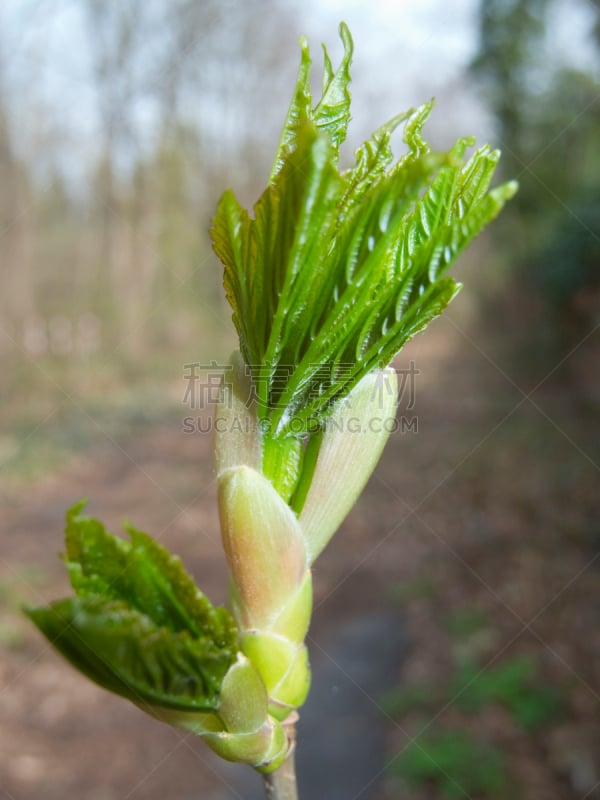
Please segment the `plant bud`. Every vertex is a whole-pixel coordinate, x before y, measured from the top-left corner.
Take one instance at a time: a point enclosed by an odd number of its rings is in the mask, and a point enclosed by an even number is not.
[[[255,767],[276,767],[286,755],[288,746],[287,737],[281,725],[269,715],[267,693],[263,680],[254,665],[243,655],[239,653],[237,663],[230,668],[222,684],[219,714],[227,730],[205,734],[204,739],[216,753],[227,760],[248,763]]]
[[[326,419],[326,425],[310,486],[299,519],[305,538],[309,564],[313,563],[343,521],[362,491],[377,463],[390,434],[391,427],[390,420],[394,420],[398,397],[397,378],[393,367],[372,372],[363,378],[346,398],[338,403],[332,414]]]
[[[280,723],[270,718],[260,731],[247,734],[231,734],[224,732],[205,734],[203,738],[215,753],[226,760],[236,762],[245,763],[264,771],[270,771],[276,769],[286,757],[288,750],[288,742],[287,737]]]
[[[251,733],[259,729],[267,720],[268,713],[267,708],[268,699],[265,685],[260,675],[252,663],[242,654],[238,653],[237,662],[230,667],[223,681],[220,694],[219,715],[226,727],[227,731],[237,733]]]
[[[296,516],[265,477],[250,467],[241,466],[228,469],[221,473],[218,482],[220,519],[224,547],[232,577],[237,589],[239,621],[243,628],[267,628],[282,612],[287,602],[296,592],[304,578],[306,567],[306,556],[303,536]]]
[[[287,755],[288,743],[286,733],[279,721],[269,714],[267,692],[263,681],[255,666],[240,652],[236,662],[232,665],[222,683],[220,704],[218,713],[204,713],[139,705],[143,710],[160,720],[175,727],[201,736],[214,752],[226,760],[248,764],[262,771],[274,770]]]

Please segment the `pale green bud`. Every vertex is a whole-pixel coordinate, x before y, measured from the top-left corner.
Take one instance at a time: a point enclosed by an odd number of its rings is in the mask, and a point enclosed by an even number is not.
[[[332,414],[328,418],[308,492],[299,519],[305,538],[309,564],[312,564],[336,531],[358,498],[376,465],[390,434],[391,424],[395,417],[398,396],[397,377],[393,368],[374,371],[363,378],[346,398],[338,403]]]
[[[274,770],[282,763],[288,752],[288,741],[287,736],[281,724],[269,717],[270,721],[259,731],[247,734],[213,733],[207,734],[203,737],[206,742],[218,755],[226,760],[245,763],[264,771]]]
[[[243,628],[266,628],[278,618],[290,597],[295,596],[304,578],[306,570],[306,557],[303,535],[295,514],[282,499],[269,481],[258,472],[245,465],[225,470],[218,478],[219,507],[223,542],[229,566],[238,594],[238,610],[241,617],[239,621]]]
[[[265,477],[248,466],[226,469],[219,477],[219,503],[223,541],[232,579],[230,594],[234,614],[241,629],[240,648],[260,672],[269,698],[269,709],[272,716],[282,720],[306,699],[310,683],[307,650],[303,643],[309,625],[312,606],[312,582],[310,572],[307,568],[303,534],[295,514]]]
[[[219,712],[206,713],[145,706],[140,707],[162,721],[181,729],[201,736],[216,753],[227,760],[244,763],[265,771],[276,768],[287,755],[288,747],[287,735],[279,721],[269,714],[269,702],[264,682],[256,668],[246,656],[239,652],[237,660],[228,671],[221,686]]]
[[[279,615],[270,625],[268,629],[260,629],[252,628],[243,630],[240,642],[241,649],[258,668],[265,683],[269,697],[269,711],[275,718],[283,720],[292,709],[298,707],[305,701],[310,685],[310,670],[308,662],[308,652],[303,642],[309,626],[312,609],[312,574],[307,570],[297,592],[291,595]],[[230,581],[229,593],[232,610],[237,620],[243,619],[242,605],[235,582]]]
[[[268,714],[268,698],[264,682],[254,665],[243,654],[238,654],[238,661],[229,670],[222,684],[219,714],[227,730],[205,734],[203,738],[216,753],[227,760],[246,763],[258,768],[274,768],[285,758],[288,748],[288,742],[286,734],[280,723]]]
[[[238,733],[251,733],[260,729],[265,723],[268,717],[267,706],[268,698],[264,682],[254,666],[246,657],[238,653],[237,662],[230,667],[223,681],[220,692],[219,715],[228,731]]]

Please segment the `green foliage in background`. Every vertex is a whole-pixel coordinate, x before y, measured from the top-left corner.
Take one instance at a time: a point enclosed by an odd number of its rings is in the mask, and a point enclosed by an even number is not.
[[[563,705],[560,692],[553,687],[540,684],[537,665],[533,659],[522,657],[516,657],[504,663],[487,668],[474,664],[462,666],[453,677],[448,690],[449,696],[456,697],[455,702],[458,708],[470,713],[478,712],[490,704],[498,703],[506,708],[515,722],[526,730],[534,731],[556,720],[560,715]]]
[[[406,783],[414,787],[433,784],[438,788],[442,797],[451,800],[460,800],[465,797],[504,798],[508,782],[504,757],[499,749],[477,740],[458,731],[453,731],[426,736],[411,744],[394,762],[391,769],[393,773],[401,776]]]
[[[559,718],[564,705],[560,690],[539,682],[537,664],[532,659],[517,657],[498,665],[489,667],[474,662],[458,667],[447,683],[441,686],[431,682],[417,683],[389,691],[381,700],[387,713],[398,715],[414,710],[433,710],[436,706],[451,702],[454,706],[467,713],[477,713],[495,703],[504,707],[515,722],[524,729],[533,731]]]
[[[561,719],[565,706],[565,698],[559,688],[544,683],[540,680],[538,663],[530,657],[516,656],[499,663],[488,665],[469,659],[463,663],[455,656],[455,668],[447,680],[442,682],[424,681],[398,687],[386,693],[381,700],[382,706],[388,714],[399,717],[412,713],[434,717],[440,708],[452,707],[463,715],[463,725],[455,724],[445,730],[436,725],[430,733],[418,735],[390,766],[390,771],[412,786],[435,784],[444,798],[462,797],[466,794],[490,798],[505,797],[509,783],[509,762],[504,757],[499,745],[493,741],[483,742],[471,734],[474,716],[482,716],[495,707],[500,707],[507,712],[515,726],[529,736],[544,729]],[[487,629],[485,614],[475,609],[466,609],[447,615],[446,626],[455,643],[471,641]]]

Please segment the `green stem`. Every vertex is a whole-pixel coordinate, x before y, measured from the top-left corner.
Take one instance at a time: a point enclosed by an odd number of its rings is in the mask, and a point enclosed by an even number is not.
[[[288,736],[290,743],[290,747],[288,755],[285,760],[277,770],[272,773],[264,775],[265,792],[267,800],[298,800],[297,786],[295,768],[295,725],[288,725]]]

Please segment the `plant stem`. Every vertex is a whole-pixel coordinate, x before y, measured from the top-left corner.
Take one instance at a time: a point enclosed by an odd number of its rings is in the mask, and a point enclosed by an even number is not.
[[[294,758],[294,754],[292,752],[275,772],[264,776],[265,792],[267,800],[298,800]]]
[[[277,770],[272,773],[264,775],[265,792],[267,800],[298,800],[298,796],[295,767],[295,723],[298,715],[294,714],[294,719],[286,725],[289,743],[289,750],[288,755],[285,760]]]

